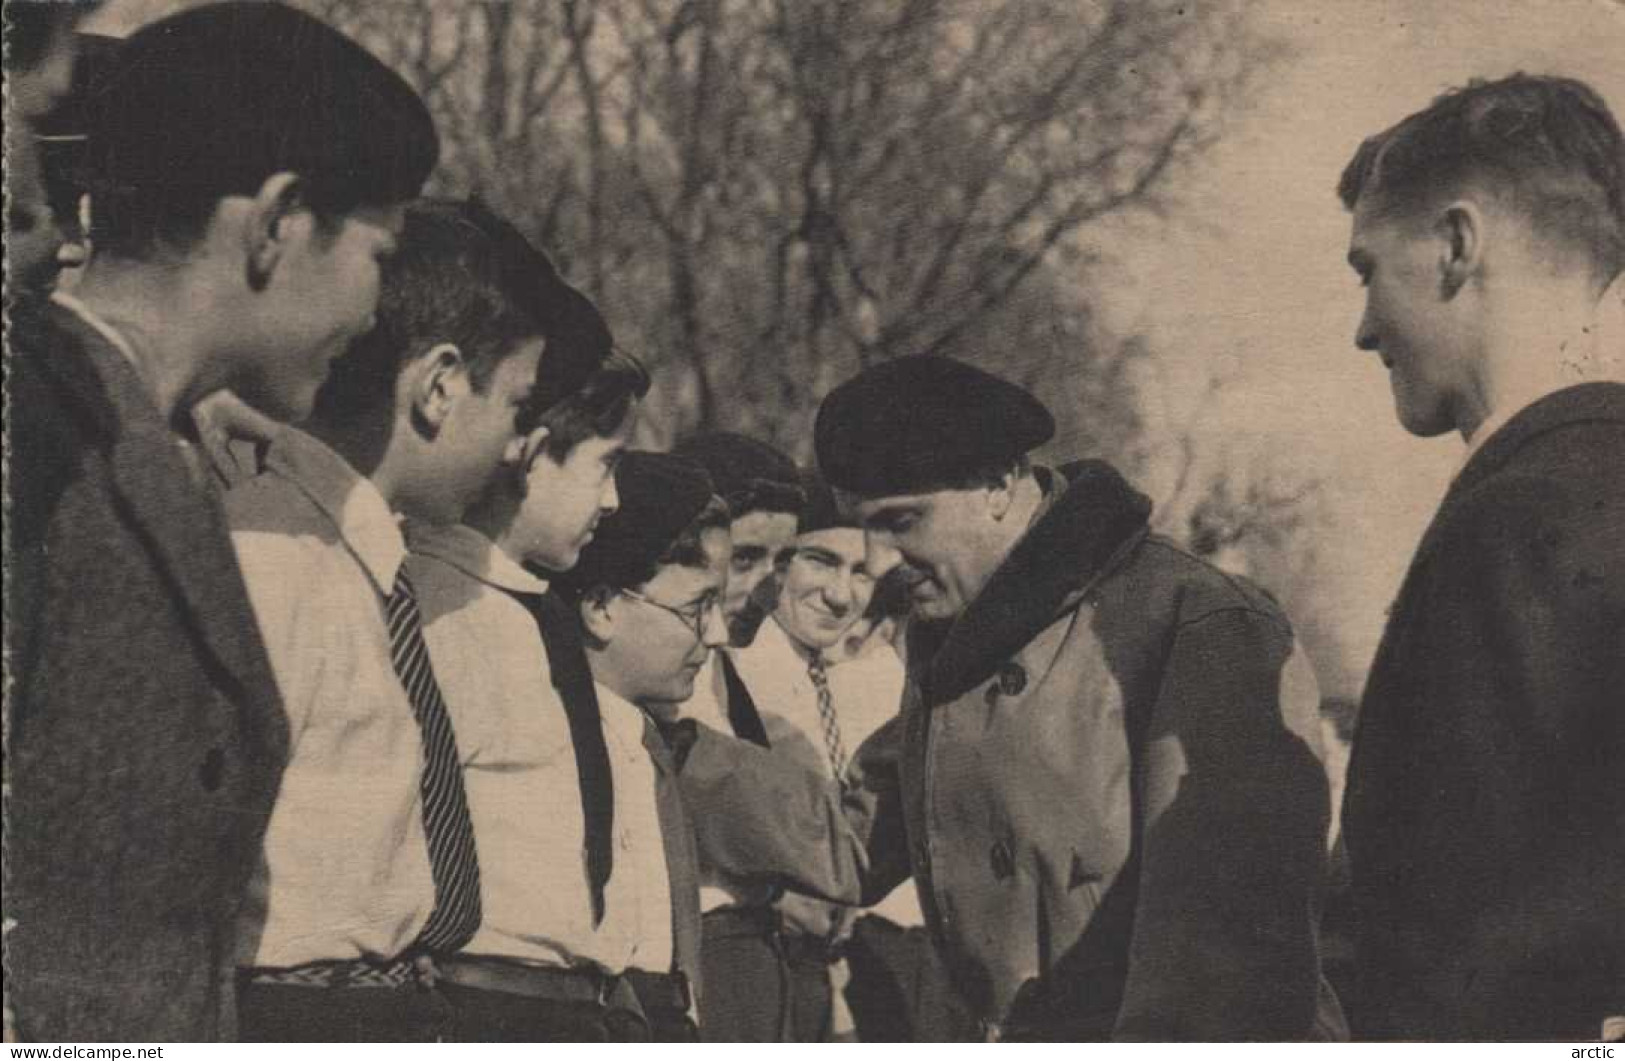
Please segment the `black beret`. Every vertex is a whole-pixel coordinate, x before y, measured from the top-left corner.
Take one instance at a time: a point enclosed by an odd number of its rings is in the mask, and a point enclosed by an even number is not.
[[[822,402],[815,421],[814,440],[820,472],[835,487],[867,498],[927,491],[953,484],[974,473],[1015,459],[1051,439],[1056,428],[1052,415],[1036,397],[1019,387],[968,364],[939,356],[906,356],[871,367],[834,389]]]
[[[594,586],[603,585],[618,589],[634,588],[652,577],[661,556],[676,542],[710,504],[715,494],[711,479],[697,463],[669,454],[628,450],[618,464],[615,478],[621,506],[601,522],[571,571],[554,577],[554,586],[567,596],[576,598]]]
[[[854,514],[843,510],[831,486],[813,471],[803,472],[802,487],[807,502],[802,510],[799,525],[799,533],[803,534],[834,528],[860,528],[861,524]]]
[[[311,182],[313,195],[336,205],[397,203],[415,197],[438,159],[439,143],[427,108],[407,83],[363,48],[316,18],[275,2],[232,2],[197,7],[146,26],[123,42],[95,106],[88,111],[89,167],[97,188],[207,195],[252,194],[275,172],[295,172]]]
[[[59,219],[73,216],[79,196],[89,189],[86,171],[89,113],[102,97],[102,87],[112,70],[121,42],[118,38],[96,34],[76,33],[75,38],[75,59],[70,90],[34,125],[40,145],[40,158],[50,202]]]
[[[688,439],[674,448],[674,453],[699,463],[710,475],[718,492],[728,503],[736,518],[754,511],[798,513],[805,502],[800,486],[800,472],[792,460],[774,447],[758,440],[732,432],[713,432]]]

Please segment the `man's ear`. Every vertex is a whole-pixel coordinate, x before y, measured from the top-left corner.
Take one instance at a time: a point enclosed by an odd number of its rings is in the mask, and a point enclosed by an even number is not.
[[[579,607],[583,627],[591,639],[599,644],[608,644],[613,638],[615,627],[615,614],[612,606],[617,596],[610,588],[600,585],[592,588],[582,598]]]
[[[1470,200],[1464,199],[1451,202],[1438,217],[1437,228],[1442,241],[1439,262],[1442,290],[1446,298],[1454,297],[1482,267],[1486,217],[1478,205]]]
[[[419,357],[408,371],[408,401],[413,420],[430,436],[436,433],[446,421],[455,402],[470,390],[467,362],[459,347],[448,341],[436,345]]]
[[[986,487],[989,509],[990,513],[996,521],[1002,521],[1013,505],[1016,476],[1014,470],[1006,470]]]
[[[253,291],[263,290],[286,252],[293,233],[291,223],[296,214],[304,214],[307,222],[313,222],[304,196],[304,182],[292,172],[280,172],[267,178],[252,199],[244,220],[243,235],[246,254],[248,283]]]
[[[545,442],[550,436],[550,430],[544,426],[538,426],[526,435],[514,436],[504,453],[504,462],[526,472],[540,453]]]

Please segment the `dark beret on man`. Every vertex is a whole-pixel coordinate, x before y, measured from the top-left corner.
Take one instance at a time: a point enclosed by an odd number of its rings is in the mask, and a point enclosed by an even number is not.
[[[253,194],[273,174],[290,171],[306,179],[315,206],[346,210],[365,204],[387,205],[415,197],[438,159],[439,144],[428,109],[404,80],[359,45],[316,18],[279,3],[242,1],[197,7],[147,25],[124,41],[89,117],[89,165],[98,188],[111,192],[153,190],[202,195]]]
[[[871,367],[834,389],[821,404],[814,424],[815,448],[820,472],[835,488],[867,498],[929,491],[963,483],[975,475],[1007,464],[1053,438],[1056,423],[1047,408],[1028,391],[971,365],[941,356],[906,356]]]
[[[728,503],[736,519],[756,510],[797,514],[805,501],[800,485],[800,471],[789,457],[769,444],[733,432],[713,432],[692,437],[674,448],[674,453],[699,463],[710,475],[718,492]]]
[[[618,464],[615,477],[621,507],[602,520],[570,572],[553,576],[553,587],[569,599],[577,599],[597,585],[624,590],[642,585],[655,575],[662,558],[714,501],[715,491],[710,477],[698,463],[670,454],[628,450]]]

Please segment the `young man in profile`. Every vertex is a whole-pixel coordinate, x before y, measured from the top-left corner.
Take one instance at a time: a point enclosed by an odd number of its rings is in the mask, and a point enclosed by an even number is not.
[[[1355,343],[1383,360],[1401,425],[1422,438],[1457,432],[1468,445],[1462,466],[1415,555],[1368,680],[1350,761],[1343,818],[1352,878],[1361,984],[1354,1025],[1360,1038],[1564,1040],[1625,1035],[1625,789],[1619,767],[1625,755],[1625,344],[1602,327],[1609,312],[1625,320],[1625,137],[1600,96],[1579,81],[1521,74],[1452,91],[1363,144],[1342,175],[1338,193],[1353,216],[1348,258],[1367,290]]]
[[[240,925],[239,1011],[245,1040],[422,1040],[442,1034],[443,1005],[424,976],[427,961],[465,946],[481,925],[481,873],[455,733],[421,629],[422,619],[398,518],[455,523],[519,442],[516,419],[537,388],[538,365],[556,334],[561,281],[546,258],[505,222],[476,204],[424,200],[408,209],[396,251],[386,263],[376,326],[337,362],[303,431],[286,427],[272,439],[260,474],[235,487],[227,496],[233,539],[282,694],[293,744]],[[562,395],[573,392],[596,365],[548,361],[545,379]]]
[[[96,251],[73,298],[58,294],[32,327],[8,329],[7,644],[10,663],[6,912],[19,923],[5,938],[7,995],[26,1039],[202,1042],[231,1037],[235,928],[288,750],[288,728],[219,506],[198,458],[188,413],[201,396],[228,385],[281,419],[305,416],[333,358],[373,321],[379,260],[394,246],[404,202],[417,194],[439,151],[429,114],[407,85],[364,50],[315,19],[278,4],[243,3],[201,7],[145,27],[123,43],[88,117],[87,167],[96,183]],[[323,86],[322,107],[300,106],[311,85]]]

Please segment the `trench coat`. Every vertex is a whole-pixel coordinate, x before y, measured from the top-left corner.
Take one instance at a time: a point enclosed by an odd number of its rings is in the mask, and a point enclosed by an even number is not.
[[[1607,1015],[1625,1015],[1625,384],[1597,383],[1562,389],[1515,415],[1468,460],[1424,535],[1394,607],[1365,691],[1350,764],[1343,817],[1351,870],[1360,982],[1354,1028],[1361,1038],[1595,1040]]]
[[[1278,1040],[1340,1036],[1343,1018],[1318,972],[1317,927],[1329,812],[1328,785],[1318,752],[1318,687],[1285,616],[1270,598],[1243,579],[1226,575],[1148,530],[1149,503],[1107,465],[1088,461],[1057,473],[1036,469],[1047,492],[1040,515],[964,613],[948,624],[913,624],[902,714],[857,754],[862,800],[847,809],[868,850],[864,898],[872,900],[912,874],[929,927],[960,990],[991,1036],[1051,1039]]]
[[[235,922],[287,755],[286,721],[215,495],[194,481],[180,450],[129,361],[85,320],[53,304],[12,338],[7,377],[10,390],[6,634],[11,666],[5,910],[19,924],[5,939],[7,995],[25,1037],[48,1041],[206,1041],[233,1038]]]

